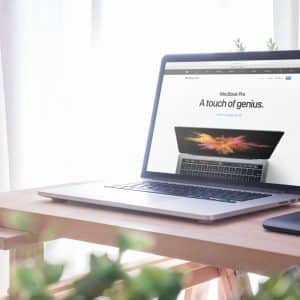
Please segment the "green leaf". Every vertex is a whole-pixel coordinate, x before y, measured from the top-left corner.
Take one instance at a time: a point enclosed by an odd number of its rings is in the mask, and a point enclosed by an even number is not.
[[[50,293],[46,291],[42,291],[41,293],[33,295],[30,298],[30,300],[51,300],[56,299],[50,294],[48,294]]]
[[[63,265],[56,265],[45,263],[41,264],[34,264],[27,266],[17,266],[13,272],[12,289],[14,293],[20,293],[23,295],[27,295],[23,298],[28,299],[36,299],[45,300],[53,298],[47,290],[47,286],[54,283],[58,281],[63,271],[64,267]]]
[[[22,290],[26,293],[24,294],[33,295],[38,294],[43,290],[45,286],[45,282],[44,277],[41,271],[33,266],[28,267],[26,266],[20,266],[22,267],[17,267],[14,274],[12,288],[14,291],[18,291]]]
[[[64,270],[64,265],[62,264],[50,264],[45,262],[45,263],[42,264],[41,268],[45,279],[46,285],[49,285],[58,282]]]
[[[262,284],[260,285],[258,293],[251,299],[255,300],[291,300],[296,299],[294,300],[300,299],[300,274],[299,269],[294,268],[291,273],[290,271],[282,275],[274,276]]]
[[[135,300],[149,300],[154,298],[158,298],[160,300],[175,300],[182,288],[182,280],[183,276],[182,273],[176,271],[160,269],[155,267],[147,266],[142,268],[140,273],[137,277],[128,279],[125,283],[125,291],[126,299]]]
[[[153,240],[151,236],[149,235],[141,234],[133,232],[125,231],[121,231],[118,235],[118,246],[120,250],[120,255],[121,255],[126,251],[130,249],[141,250],[145,250],[149,249],[154,245]]]
[[[141,277],[143,275],[144,280],[148,280],[152,281],[153,287],[157,292],[157,296],[159,300],[171,300],[176,299],[179,293],[182,288],[182,284],[183,274],[179,272],[170,270],[162,270],[151,266],[147,266],[142,269]]]
[[[102,256],[91,255],[90,260],[91,269],[89,273],[75,283],[75,292],[71,299],[77,299],[73,296],[83,297],[78,299],[92,299],[95,297],[102,295],[105,290],[112,287],[116,281],[124,279],[126,275],[118,261],[113,261],[109,259],[106,255]]]
[[[19,230],[25,231],[32,232],[34,228],[34,223],[32,219],[32,218],[28,215],[24,213],[16,212],[14,213],[10,213],[7,217],[7,221],[6,219],[7,224]]]

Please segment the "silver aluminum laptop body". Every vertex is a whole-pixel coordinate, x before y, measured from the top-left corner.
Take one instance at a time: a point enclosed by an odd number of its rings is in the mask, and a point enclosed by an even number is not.
[[[111,188],[107,188],[105,183],[99,182],[78,184],[42,189],[38,194],[55,199],[67,200],[72,202],[87,203],[107,207],[117,208],[139,212],[150,213],[172,216],[190,219],[208,223],[225,218],[241,215],[276,207],[287,205],[295,202],[299,199],[298,195],[287,194],[283,193],[272,193],[270,197],[238,203],[229,203],[200,199],[171,196],[166,195],[117,189]]]
[[[158,107],[165,65],[169,61],[175,62],[181,61],[224,60],[237,60],[256,59],[264,58],[269,55],[270,59],[280,54],[272,53],[267,54],[253,53],[227,53],[223,54],[189,55],[167,56],[163,58],[151,123],[142,172],[142,181],[151,182],[164,182],[188,186],[198,186],[218,188],[225,190],[248,191],[260,193],[266,193],[270,196],[243,202],[230,203],[186,197],[174,196],[162,194],[112,188],[111,186],[100,182],[73,184],[43,189],[38,194],[58,200],[67,200],[73,202],[96,204],[100,207],[110,207],[138,212],[151,213],[186,218],[203,222],[211,222],[217,220],[262,210],[286,205],[293,203],[299,200],[299,192],[284,186],[270,185],[261,183],[255,184],[248,184],[229,181],[209,180],[203,180],[200,178],[187,176],[187,177],[176,174],[176,165],[181,164],[181,160],[184,155],[179,154],[179,162],[177,162],[178,154],[174,166],[174,174],[162,174],[158,172],[149,171],[147,169]],[[265,169],[263,173],[263,180],[266,174],[266,161],[260,161]],[[300,52],[297,52],[298,57],[300,58]]]

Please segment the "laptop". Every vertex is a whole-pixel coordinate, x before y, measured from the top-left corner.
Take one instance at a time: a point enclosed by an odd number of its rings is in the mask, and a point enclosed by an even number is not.
[[[104,184],[97,182],[68,185],[43,189],[38,194],[55,199],[94,204],[104,207],[185,218],[205,222],[211,222],[226,218],[291,204],[300,200],[300,175],[299,136],[298,123],[300,107],[300,51],[273,51],[271,52],[252,52],[176,55],[167,55],[162,58],[161,65],[140,180],[133,182],[110,183]],[[249,178],[244,176],[245,171],[249,172]]]
[[[261,131],[233,129],[176,127],[175,128],[176,137],[179,152],[176,173],[183,175],[198,176],[210,178],[231,179],[249,182],[264,182],[267,170],[267,163],[284,133],[279,131]],[[241,150],[242,145],[247,147]]]

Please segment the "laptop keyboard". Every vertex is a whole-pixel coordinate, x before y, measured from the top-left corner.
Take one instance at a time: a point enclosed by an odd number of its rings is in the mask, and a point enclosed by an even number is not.
[[[263,170],[263,166],[259,164],[252,164],[231,162],[213,161],[209,160],[189,159],[182,159],[179,174],[183,175],[198,176],[213,178],[224,179],[237,180],[245,182],[260,182],[262,178]]]
[[[177,196],[202,199],[232,203],[242,202],[271,196],[270,194],[239,191],[230,190],[215,188],[186,185],[168,183],[160,182],[148,182],[144,182],[132,183],[121,185],[117,185],[109,186],[113,188],[154,193]]]

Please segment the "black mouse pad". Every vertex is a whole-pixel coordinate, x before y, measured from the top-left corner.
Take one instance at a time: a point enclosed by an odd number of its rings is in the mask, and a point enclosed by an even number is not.
[[[275,217],[268,219],[263,222],[263,227],[269,230],[297,235],[300,235],[300,212],[294,212],[296,213],[292,213]]]

